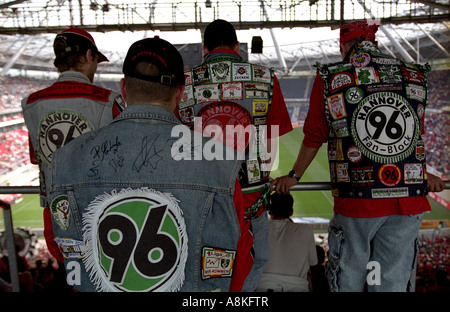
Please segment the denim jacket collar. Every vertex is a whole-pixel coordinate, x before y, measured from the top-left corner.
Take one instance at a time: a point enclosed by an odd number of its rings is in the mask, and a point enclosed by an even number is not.
[[[172,111],[167,108],[163,106],[147,104],[135,104],[127,107],[124,110],[113,122],[116,122],[120,120],[129,119],[138,119],[142,118],[149,119],[156,119],[178,124],[182,124],[176,117]]]

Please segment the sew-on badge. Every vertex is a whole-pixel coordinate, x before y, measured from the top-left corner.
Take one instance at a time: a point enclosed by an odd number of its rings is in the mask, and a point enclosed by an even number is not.
[[[407,197],[409,196],[409,192],[407,187],[400,187],[396,188],[392,188],[372,189],[371,192],[372,198],[396,198]]]
[[[367,53],[361,53],[359,54],[354,55],[350,58],[350,62],[351,62],[353,66],[358,67],[363,67],[367,66],[370,62],[371,59],[369,54]]]
[[[68,196],[64,195],[62,195],[53,199],[50,205],[50,210],[52,215],[52,219],[64,232],[68,229],[70,222],[70,207],[69,203]]]
[[[354,85],[354,79],[352,75],[348,73],[344,72],[342,73],[337,73],[333,75],[330,79],[329,88],[330,92],[333,93],[343,88],[348,87]]]
[[[345,94],[345,99],[347,103],[351,104],[355,104],[359,103],[362,99],[364,95],[364,93],[360,88],[356,87],[352,87],[348,89]]]
[[[347,137],[349,136],[349,132],[346,119],[343,119],[339,120],[332,122],[332,126],[336,135],[337,138]]]
[[[422,161],[426,158],[425,145],[424,141],[422,140],[418,140],[418,141],[415,148],[415,155],[417,160]]]
[[[236,254],[236,251],[231,250],[227,250],[209,247],[203,247],[202,252],[202,279],[217,278],[231,277],[233,273],[234,266]]]
[[[197,103],[202,103],[221,100],[220,99],[220,94],[221,96],[220,88],[220,84],[206,84],[202,85],[199,85],[195,86],[195,97],[197,101]]]
[[[352,181],[353,185],[360,186],[371,186],[375,184],[373,168],[372,166],[366,166],[364,167],[360,167],[352,168],[351,171]]]
[[[362,152],[364,156],[368,157],[374,161],[381,163],[396,163],[406,158],[414,151],[420,132],[420,124],[416,114],[407,100],[400,95],[389,92],[382,92],[372,94],[362,100],[353,114],[351,126],[351,133],[358,147]]]
[[[249,64],[237,63],[233,63],[232,68],[232,73],[233,81],[247,81],[251,80],[251,65]]]
[[[83,227],[84,240],[89,248],[83,261],[93,283],[98,291],[179,291],[184,281],[184,272],[188,254],[186,227],[178,201],[171,194],[163,193],[147,188],[138,189],[124,189],[100,195],[91,202],[83,215]]]
[[[183,92],[180,103],[178,105],[179,108],[182,109],[195,104],[195,100],[193,92],[193,86],[191,85],[186,85]]]
[[[348,168],[348,164],[346,163],[337,163],[336,166],[336,176],[337,182],[350,182],[350,178]]]
[[[253,80],[259,82],[270,83],[271,81],[271,74],[269,68],[263,66],[253,65],[252,64],[253,74]]]
[[[331,96],[327,97],[326,101],[328,106],[330,115],[335,120],[341,119],[347,116],[347,113],[345,108],[343,95],[344,94],[340,93],[339,94],[335,94]]]
[[[402,74],[400,69],[398,66],[390,65],[381,65],[379,68],[378,72],[380,80],[380,82],[385,83],[398,83],[402,82]]]
[[[359,68],[355,68],[355,72],[356,82],[357,85],[370,84],[377,83],[379,82],[379,78],[378,73],[373,67],[361,67]]]
[[[246,161],[247,169],[248,182],[249,184],[256,183],[261,181],[261,172],[260,165],[257,159],[250,159]]]
[[[192,69],[192,74],[193,82],[196,83],[209,82],[210,76],[209,77],[209,72],[207,64],[203,64],[201,65],[196,67]]]
[[[59,110],[57,111],[53,111],[43,117],[40,122],[39,129],[39,135],[37,139],[38,152],[46,166],[50,167],[53,154],[57,149],[65,145],[82,134],[86,133],[94,129],[94,128],[90,121],[84,116],[78,112],[70,110]]]
[[[60,252],[65,259],[75,260],[84,258],[86,256],[85,245],[83,241],[73,239],[69,238],[62,238],[58,237],[54,239],[56,243]]]
[[[395,186],[400,182],[402,178],[402,174],[400,168],[395,164],[385,164],[379,169],[378,174],[378,178],[384,185],[389,186]]]
[[[220,62],[209,64],[210,65],[211,75],[211,81],[214,83],[230,82],[231,80],[231,62],[227,61],[228,62]]]
[[[268,98],[269,94],[269,87],[267,84],[257,83],[245,83],[245,98],[249,99],[258,98]]]
[[[401,70],[404,78],[406,82],[413,83],[422,84],[420,85],[425,85],[425,81],[426,82],[424,74],[420,71],[412,69],[407,69],[409,68],[402,67]]]
[[[269,101],[266,99],[256,99],[252,101],[253,113],[253,115],[266,115],[268,111],[269,105]]]
[[[190,69],[185,71],[184,72],[185,83],[186,87],[187,85],[191,85],[193,82],[193,77],[192,70]]]
[[[406,84],[405,86],[407,98],[410,99],[414,99],[420,101],[424,101],[426,97],[426,92],[424,87],[412,84]]]
[[[404,166],[404,180],[405,184],[422,184],[424,181],[424,171],[423,164],[421,163],[405,163]]]
[[[357,163],[361,161],[363,156],[361,152],[357,146],[351,146],[347,151],[347,156],[350,162],[351,161],[353,163]]]
[[[222,92],[222,99],[225,100],[242,100],[243,98],[243,84],[240,82],[232,82],[228,83],[223,83],[221,84]]]

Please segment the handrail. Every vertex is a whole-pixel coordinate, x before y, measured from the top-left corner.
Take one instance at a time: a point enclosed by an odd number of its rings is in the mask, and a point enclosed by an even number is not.
[[[302,191],[323,190],[331,190],[331,182],[299,182],[299,183],[291,187],[290,191]],[[0,186],[0,194],[39,194],[39,186]],[[445,189],[450,189],[450,180],[446,180],[448,181],[443,181],[445,185]]]

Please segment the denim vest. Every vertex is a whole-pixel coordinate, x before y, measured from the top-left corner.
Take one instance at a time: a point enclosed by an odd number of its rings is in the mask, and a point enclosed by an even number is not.
[[[99,87],[91,83],[85,75],[79,72],[68,71],[60,74],[56,82],[49,87],[34,93],[23,99],[21,103],[25,122],[28,128],[30,141],[38,160],[40,171],[40,182],[41,206],[47,207],[46,190],[46,185],[51,185],[51,162],[54,151],[84,133],[96,129],[109,123],[113,120],[113,108],[120,110],[123,106],[123,100],[119,93]]]
[[[266,119],[271,105],[274,79],[274,70],[264,66],[244,62],[240,56],[231,50],[224,49],[213,51],[205,57],[204,63],[185,71],[185,90],[181,101],[178,106],[178,112],[181,121],[196,131],[201,131],[236,149],[245,155],[239,175],[239,181],[244,193],[262,192],[262,196],[249,208],[246,214],[249,218],[258,212],[269,190],[268,185],[270,171],[266,170],[264,159],[267,151],[267,142],[265,138],[267,134]],[[246,134],[239,131],[239,129],[252,129]],[[221,134],[214,130],[215,125],[221,128]],[[243,137],[248,134],[248,138]],[[193,118],[197,117],[197,121]]]
[[[228,291],[233,271],[240,230],[233,200],[234,188],[240,162],[236,160],[217,160],[205,161],[205,157],[196,157],[205,151],[206,141],[181,124],[172,112],[163,107],[152,105],[134,105],[127,108],[109,125],[81,136],[55,153],[53,160],[53,183],[51,191],[51,209],[55,239],[64,257],[68,281],[79,291]]]
[[[365,41],[354,46],[343,62],[326,65],[318,65],[318,72],[324,82],[324,104],[329,126],[328,149],[333,196],[352,198],[391,198],[427,195],[425,145],[421,135],[427,98],[427,74],[430,69],[428,65],[424,66],[405,62],[382,53],[374,43]]]

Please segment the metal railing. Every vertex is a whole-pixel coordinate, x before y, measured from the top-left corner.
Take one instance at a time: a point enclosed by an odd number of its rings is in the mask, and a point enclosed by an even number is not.
[[[12,288],[12,292],[19,292],[20,288],[17,263],[17,257],[14,239],[14,231],[10,204],[1,200],[0,201],[0,207],[3,208],[6,242],[7,247]],[[292,191],[308,191],[327,190],[331,190],[331,184],[328,182],[300,182],[289,189]],[[0,186],[0,194],[39,194],[39,186]],[[444,181],[445,185],[445,189],[450,189],[450,181]]]

